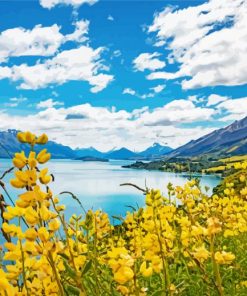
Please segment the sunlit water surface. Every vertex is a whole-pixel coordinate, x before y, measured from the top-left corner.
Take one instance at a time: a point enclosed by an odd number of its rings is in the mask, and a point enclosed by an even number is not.
[[[50,172],[54,174],[55,178],[55,182],[50,185],[55,195],[63,191],[70,191],[78,197],[86,210],[91,208],[95,210],[99,208],[107,212],[110,216],[115,215],[119,215],[124,216],[127,210],[129,210],[128,206],[132,206],[136,208],[144,205],[144,197],[142,193],[134,188],[124,186],[120,188],[120,184],[128,182],[135,184],[141,187],[145,187],[145,183],[150,188],[159,188],[166,195],[167,191],[166,187],[169,181],[175,185],[183,185],[188,179],[188,175],[184,174],[166,173],[167,172],[126,169],[122,168],[121,165],[132,163],[128,161],[111,161],[107,163],[103,162],[85,162],[73,160],[51,160],[48,165]],[[63,195],[61,198],[62,203],[66,205],[67,209],[67,216],[73,213],[80,214],[82,211],[78,204],[67,195]],[[220,182],[220,178],[216,176],[208,176],[206,175],[201,177],[201,185],[210,187],[210,190]],[[0,172],[2,173],[13,165],[10,160],[2,159],[0,162]],[[9,192],[13,199],[16,199],[17,194],[21,194],[21,190],[11,190],[10,186],[6,185]],[[7,184],[11,176],[6,176],[4,179],[5,183]]]

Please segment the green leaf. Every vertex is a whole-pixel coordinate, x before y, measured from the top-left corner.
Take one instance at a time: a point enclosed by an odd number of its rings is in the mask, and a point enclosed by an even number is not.
[[[78,296],[80,295],[80,291],[77,287],[70,285],[66,285],[66,290],[70,296]]]
[[[92,264],[92,260],[89,260],[85,265],[81,275],[83,276],[84,275],[88,272],[91,267]]]
[[[67,261],[68,260],[63,260],[64,262],[65,270],[66,272],[70,277],[71,278],[75,280],[76,280],[76,273],[69,265]]]

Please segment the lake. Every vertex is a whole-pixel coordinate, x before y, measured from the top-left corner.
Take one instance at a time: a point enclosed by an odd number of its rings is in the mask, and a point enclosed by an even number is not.
[[[63,191],[70,191],[78,197],[86,210],[93,208],[94,210],[100,208],[105,211],[110,215],[120,215],[124,216],[127,210],[129,210],[128,206],[143,206],[145,200],[143,194],[135,188],[129,187],[120,187],[121,183],[131,182],[141,187],[145,188],[145,184],[150,188],[159,188],[165,195],[167,191],[166,187],[169,181],[176,185],[183,185],[188,179],[188,175],[184,174],[166,173],[167,172],[126,169],[120,166],[132,163],[129,161],[118,161],[114,160],[107,162],[84,162],[76,160],[51,160],[48,165],[50,172],[54,174],[55,178],[55,182],[51,186],[54,194],[58,194]],[[77,203],[64,194],[61,198],[61,203],[66,204],[68,216],[74,213],[80,214],[81,210]],[[201,176],[201,185],[213,188],[220,182],[220,177],[209,175]],[[4,159],[0,159],[0,174],[12,166],[11,161]],[[7,187],[13,199],[22,191],[11,189],[9,185]],[[13,175],[11,174],[4,179],[6,184]]]

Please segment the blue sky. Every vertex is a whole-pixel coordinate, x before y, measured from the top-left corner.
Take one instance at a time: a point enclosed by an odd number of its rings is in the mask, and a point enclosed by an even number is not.
[[[65,0],[42,0],[38,1],[0,1],[0,129],[5,130],[9,128],[28,129],[38,133],[47,132],[51,139],[72,147],[84,147],[93,146],[101,150],[125,146],[132,149],[141,150],[155,142],[176,147],[228,124],[247,115],[247,64],[245,55],[247,48],[246,2],[242,0],[180,1],[141,1]]]

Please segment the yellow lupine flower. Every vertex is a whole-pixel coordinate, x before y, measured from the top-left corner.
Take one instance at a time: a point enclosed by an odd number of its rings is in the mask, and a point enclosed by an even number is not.
[[[145,261],[141,264],[140,269],[141,274],[145,277],[149,277],[152,276],[153,272],[153,269],[150,263],[149,266],[148,266],[146,261]]]
[[[42,149],[44,150],[41,150],[37,156],[37,158],[36,158],[39,163],[42,164],[46,163],[49,159],[50,161],[51,155],[50,153],[47,153],[47,149]]]
[[[114,273],[114,280],[118,283],[123,285],[124,284],[129,281],[133,279],[134,275],[134,273],[132,269],[130,267],[126,266],[121,266],[118,270],[118,271]]]
[[[54,219],[48,224],[50,225],[48,225],[50,230],[53,231],[57,231],[60,227],[60,223],[58,219]]]
[[[51,175],[47,175],[48,171],[48,168],[45,168],[41,170],[39,175],[39,179],[41,183],[46,185],[47,184],[52,180],[52,179]]]
[[[48,241],[49,237],[49,233],[45,227],[40,227],[38,230],[38,235],[41,241],[44,242]]]
[[[15,157],[13,158],[13,162],[14,166],[20,169],[22,169],[27,163],[27,159],[23,150],[21,153],[15,153]]]
[[[37,138],[36,143],[42,145],[46,144],[48,142],[48,138],[46,134],[43,134]]]
[[[29,154],[28,160],[28,164],[32,170],[34,168],[37,166],[37,162],[35,158],[36,154],[35,152],[31,151]]]
[[[32,241],[33,241],[37,238],[38,234],[34,228],[29,228],[24,234],[26,239]]]
[[[25,218],[25,220],[26,220],[28,224],[32,225],[36,225],[34,224],[38,223],[39,219],[37,212],[31,207],[28,207],[25,212],[24,214]]]
[[[198,261],[203,262],[208,259],[210,254],[208,250],[204,247],[206,246],[203,246],[196,248],[194,252],[193,251],[193,255]]]
[[[235,259],[235,255],[230,252],[224,252],[226,251],[219,252],[219,251],[215,253],[215,259],[218,264],[231,264],[231,262]]]

